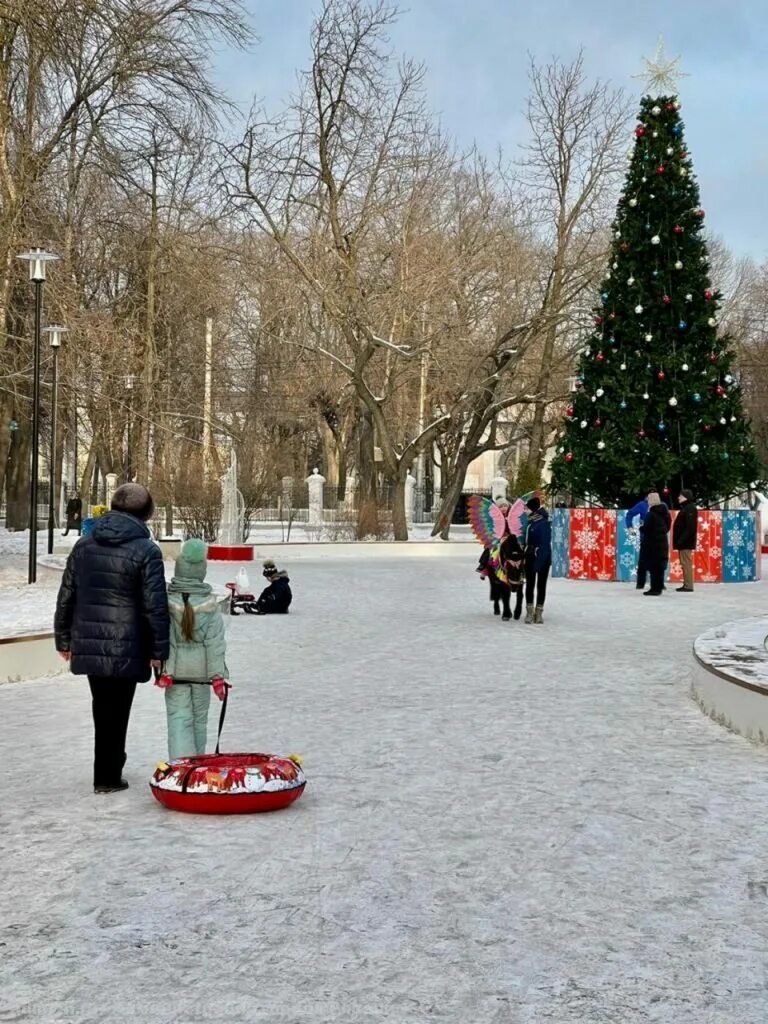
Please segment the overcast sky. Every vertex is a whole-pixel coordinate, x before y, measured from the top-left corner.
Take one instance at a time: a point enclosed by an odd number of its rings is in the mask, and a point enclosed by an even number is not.
[[[643,85],[630,77],[641,70],[641,57],[653,55],[659,33],[663,33],[669,53],[682,55],[681,67],[691,75],[679,85],[687,140],[698,177],[710,231],[720,234],[735,253],[768,259],[768,0],[526,0],[412,0],[392,34],[395,51],[426,62],[428,100],[444,126],[463,146],[474,142],[491,154],[500,145],[510,156],[525,137],[524,112],[528,51],[542,61],[554,55],[568,61],[583,47],[588,72],[624,86],[638,99]],[[274,110],[293,90],[297,68],[307,65],[309,31],[318,3],[313,0],[245,0],[260,40],[250,53],[219,53],[216,73],[231,95],[247,107],[255,95]]]

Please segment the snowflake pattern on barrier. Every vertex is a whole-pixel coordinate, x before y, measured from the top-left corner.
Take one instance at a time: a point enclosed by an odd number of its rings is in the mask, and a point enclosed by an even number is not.
[[[581,558],[571,558],[569,563],[570,567],[570,574],[573,576],[580,577],[584,569],[584,564]]]
[[[581,530],[575,532],[574,536],[574,540],[577,546],[586,554],[591,553],[599,548],[599,533],[586,527]]]
[[[745,544],[745,536],[742,530],[737,527],[727,531],[726,536],[726,543],[728,547],[737,549],[743,547]]]

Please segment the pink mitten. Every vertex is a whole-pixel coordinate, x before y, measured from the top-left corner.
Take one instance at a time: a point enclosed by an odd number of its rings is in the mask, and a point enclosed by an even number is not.
[[[173,685],[174,680],[170,675],[166,674],[162,674],[157,676],[155,681],[155,685],[162,689],[166,689]]]
[[[219,700],[223,701],[228,691],[231,687],[231,684],[221,676],[216,676],[211,680],[213,691]]]

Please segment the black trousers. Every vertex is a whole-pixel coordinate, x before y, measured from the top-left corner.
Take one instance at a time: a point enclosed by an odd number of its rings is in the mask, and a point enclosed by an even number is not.
[[[641,542],[639,550],[637,568],[637,576],[636,587],[644,589],[648,572],[648,566],[647,553],[642,543]]]
[[[130,714],[137,683],[106,677],[88,676],[92,697],[92,707],[94,726],[94,786],[108,786],[119,783],[126,758],[125,745]]]
[[[652,558],[648,560],[648,569],[650,577],[650,591],[657,594],[661,594],[664,589],[664,579],[667,566],[667,559]]]
[[[544,567],[537,571],[534,569],[535,562],[526,563],[526,580],[525,584],[526,594],[526,604],[540,607],[544,606],[546,596],[547,582],[551,567],[551,563],[547,563]]]

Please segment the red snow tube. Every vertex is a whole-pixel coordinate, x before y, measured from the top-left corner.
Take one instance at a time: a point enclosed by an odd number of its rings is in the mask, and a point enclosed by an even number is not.
[[[159,763],[149,785],[155,798],[167,808],[183,812],[209,814],[244,814],[277,810],[287,806],[299,798],[304,791],[306,780],[298,759],[258,753],[233,753],[194,756]]]

